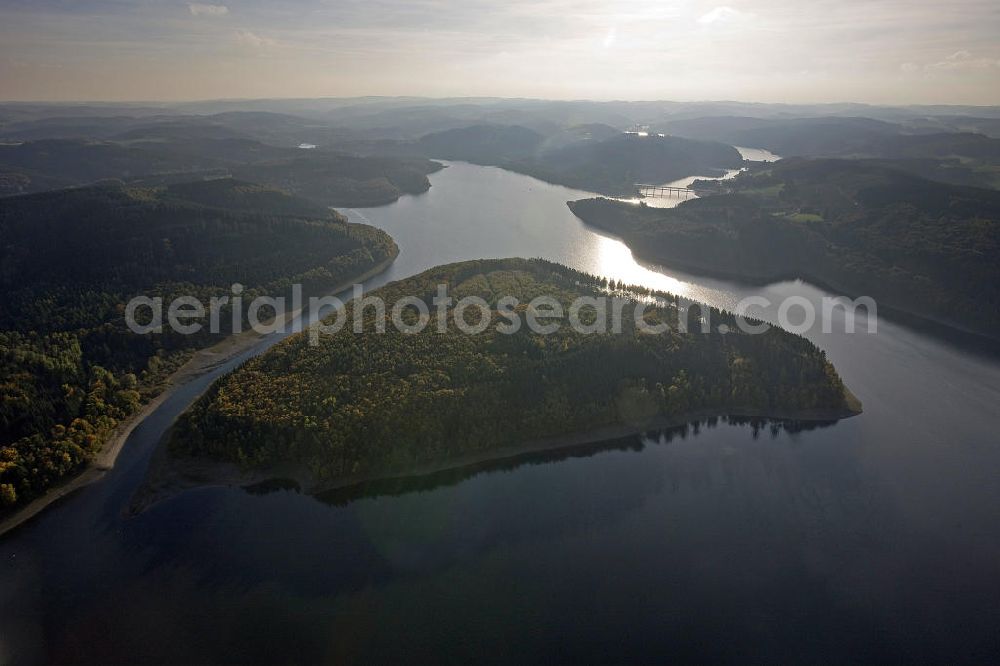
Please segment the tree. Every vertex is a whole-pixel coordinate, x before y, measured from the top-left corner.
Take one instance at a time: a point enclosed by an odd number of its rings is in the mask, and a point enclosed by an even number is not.
[[[6,484],[0,484],[0,505],[5,506],[13,506],[17,501],[17,494],[13,485],[4,483]]]

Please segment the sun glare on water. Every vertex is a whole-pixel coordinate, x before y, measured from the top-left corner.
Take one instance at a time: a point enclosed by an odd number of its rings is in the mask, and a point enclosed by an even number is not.
[[[598,275],[633,285],[639,285],[722,307],[730,307],[730,295],[707,286],[690,283],[676,278],[652,267],[648,268],[636,260],[630,250],[622,241],[595,233],[595,271]]]

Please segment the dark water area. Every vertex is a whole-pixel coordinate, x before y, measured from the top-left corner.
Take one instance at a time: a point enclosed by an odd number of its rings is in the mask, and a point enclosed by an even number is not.
[[[201,389],[242,357],[185,386],[136,428],[112,472],[0,541],[0,663],[459,662],[699,661],[703,662],[996,661],[1000,656],[1000,369],[995,357],[882,318],[876,334],[810,332],[864,404],[864,414],[823,427],[803,428],[721,419],[569,451],[530,456],[407,480],[381,482],[311,498],[285,482],[250,489],[206,488],[187,492],[129,519],[122,514],[163,431]],[[792,294],[818,302],[826,293],[797,281],[755,288],[635,262],[621,242],[587,229],[564,205],[585,194],[496,169],[454,164],[432,177],[432,190],[381,208],[347,212],[392,233],[402,249],[397,263],[370,287],[446,262],[482,257],[535,256],[731,308],[746,295],[759,293],[775,303]],[[773,307],[757,313],[773,321]]]

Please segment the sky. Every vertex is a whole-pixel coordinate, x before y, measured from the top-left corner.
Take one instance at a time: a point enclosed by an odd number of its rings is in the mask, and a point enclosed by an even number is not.
[[[0,0],[0,100],[113,101],[385,95],[533,97],[559,99],[731,100],[798,103],[821,102],[1000,104],[1000,3],[996,0],[956,0],[946,3],[917,0],[644,0],[462,0],[271,0],[188,2],[141,0]]]

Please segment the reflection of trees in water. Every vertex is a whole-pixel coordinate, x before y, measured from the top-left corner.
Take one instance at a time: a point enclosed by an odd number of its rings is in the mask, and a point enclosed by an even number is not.
[[[299,483],[293,479],[275,478],[242,487],[244,491],[252,495],[265,495],[279,491],[290,491],[300,492],[301,488]]]
[[[637,434],[619,439],[552,450],[527,453],[497,460],[472,464],[419,476],[380,479],[317,494],[316,498],[325,503],[333,505],[344,505],[358,499],[385,496],[397,496],[415,492],[431,491],[442,487],[453,486],[478,475],[512,471],[518,468],[530,465],[542,465],[574,458],[586,458],[602,452],[615,450],[626,451],[641,451],[645,446]]]
[[[733,552],[767,553],[782,552],[786,565],[793,566],[810,552],[828,552],[860,532],[874,540],[886,524],[886,502],[867,486],[853,456],[843,454],[850,441],[850,429],[826,429],[795,440],[796,433],[821,428],[826,424],[786,422],[747,418],[712,418],[604,442],[531,454],[413,477],[380,480],[315,495],[343,529],[360,529],[387,569],[429,575],[495,553],[502,559],[511,547],[546,553],[560,543],[572,543],[577,557],[603,559],[609,550],[624,549],[640,568],[675,566],[678,571],[690,570],[694,558],[718,580],[725,580],[741,569]],[[285,481],[251,489],[258,493],[294,488]],[[358,554],[352,547],[338,555],[349,569]],[[752,567],[764,572],[772,565],[762,554]],[[706,552],[714,553],[711,563],[700,560]]]
[[[713,429],[721,422],[731,425],[749,427],[753,439],[758,440],[765,431],[775,440],[782,432],[795,434],[832,426],[837,421],[808,421],[780,420],[752,417],[729,416],[708,418],[689,422],[679,426],[647,431],[642,433],[600,442],[577,445],[545,451],[531,452],[492,461],[486,461],[421,475],[378,479],[317,493],[314,497],[321,502],[333,506],[344,506],[359,499],[406,495],[410,493],[427,492],[440,488],[454,486],[479,475],[513,471],[524,466],[543,465],[575,458],[584,458],[611,451],[641,451],[648,445],[670,444],[676,439],[686,439],[690,436],[698,436],[702,428]],[[246,492],[257,496],[279,491],[300,491],[299,483],[290,479],[273,479],[243,487]]]

